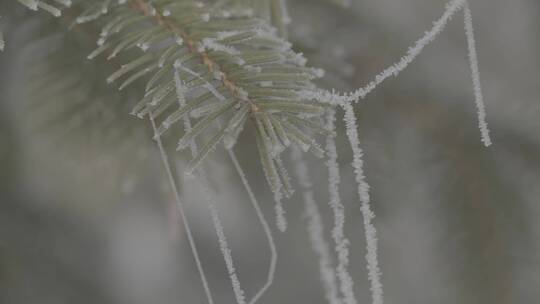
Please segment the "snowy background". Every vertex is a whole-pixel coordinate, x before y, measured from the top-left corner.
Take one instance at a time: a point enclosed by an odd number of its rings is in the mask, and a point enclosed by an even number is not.
[[[380,263],[386,303],[452,303],[473,304],[536,303],[540,297],[540,187],[540,107],[539,102],[540,2],[533,0],[471,0],[484,95],[494,145],[485,149],[480,141],[462,17],[459,12],[438,39],[398,78],[388,80],[356,107],[360,136],[365,153],[366,169],[379,236]],[[171,213],[173,199],[156,149],[103,150],[91,145],[78,146],[58,144],[45,133],[31,129],[21,73],[26,67],[18,48],[19,35],[0,56],[0,303],[205,303],[204,293],[182,226]],[[322,86],[347,91],[361,86],[400,57],[443,14],[444,0],[352,0],[352,8],[344,9],[320,0],[290,0],[291,38],[298,50],[303,51],[311,64],[327,70]],[[236,151],[275,234],[279,263],[273,285],[259,303],[327,303],[319,277],[317,257],[311,249],[304,206],[299,193],[285,203],[290,228],[283,235],[275,229],[273,203],[260,169],[254,145],[245,137]],[[271,255],[261,226],[234,169],[218,152],[207,165],[211,186],[218,196],[218,207],[241,282],[249,298],[264,284]],[[234,303],[234,297],[201,189],[195,180],[183,180],[180,190],[216,303]],[[343,132],[337,139],[342,180],[340,189],[346,212],[346,234],[350,241],[350,269],[359,303],[371,303],[367,277],[363,225],[350,162],[352,157]],[[309,157],[309,169],[331,249],[332,214],[328,206],[326,167],[322,161]],[[16,5],[15,1],[0,0],[0,9]],[[24,34],[25,29],[5,29],[6,41],[14,31]],[[185,164],[183,155],[177,155],[179,170]],[[142,140],[131,143],[136,147],[148,144]]]

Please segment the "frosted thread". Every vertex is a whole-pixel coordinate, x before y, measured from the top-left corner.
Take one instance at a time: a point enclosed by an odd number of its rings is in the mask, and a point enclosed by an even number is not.
[[[383,304],[383,287],[381,281],[381,272],[378,265],[377,233],[372,221],[375,215],[371,210],[370,203],[369,186],[365,180],[364,172],[363,153],[360,144],[355,114],[351,103],[343,105],[345,112],[346,133],[353,152],[353,158],[352,165],[354,169],[355,179],[358,186],[357,190],[361,204],[361,208],[364,224],[364,229],[366,241],[366,257],[368,272],[368,278],[370,282],[370,288],[372,296],[372,304]]]
[[[209,204],[209,208],[218,239],[221,251],[225,261],[226,267],[228,271],[235,296],[236,300],[238,304],[246,304],[244,293],[236,273],[232,256],[224,231],[223,226],[219,217],[219,214],[211,197],[210,189],[207,186],[207,182],[205,178],[200,178],[200,180],[203,184],[205,194],[206,193]]]
[[[246,191],[255,210],[260,223],[263,228],[271,253],[271,258],[268,273],[267,281],[249,302],[249,304],[255,304],[260,299],[273,283],[277,264],[277,250],[270,226],[266,220],[262,211],[259,203],[255,196],[253,191],[241,166],[233,150],[231,149],[227,149],[229,156],[233,163]]]
[[[415,43],[400,60],[387,68],[380,73],[367,85],[352,92],[339,94],[323,90],[312,92],[305,92],[306,96],[312,98],[324,101],[330,100],[332,104],[343,104],[357,101],[364,98],[387,79],[393,76],[396,77],[412,63],[421,53],[425,47],[435,40],[439,34],[443,31],[450,20],[465,4],[466,0],[451,0],[446,6],[445,11],[441,17],[433,23],[433,27],[428,31],[418,40]]]
[[[481,134],[481,140],[486,147],[489,147],[492,143],[486,118],[486,113],[480,78],[478,58],[477,53],[471,12],[467,1],[464,8],[465,33],[466,33],[468,48],[468,54],[475,97],[475,102],[477,109],[479,129]]]
[[[312,247],[318,258],[320,275],[320,279],[323,284],[326,300],[331,304],[340,304],[342,303],[339,297],[336,276],[334,269],[332,259],[330,247],[324,238],[324,228],[320,212],[314,197],[313,185],[309,175],[307,164],[302,157],[302,153],[297,149],[293,149],[292,156],[293,163],[295,164],[295,172],[300,185],[302,189],[302,195],[305,207],[305,212],[308,219],[308,230]]]
[[[340,282],[340,290],[343,296],[343,302],[346,304],[356,304],[357,302],[354,292],[354,283],[352,278],[348,271],[349,259],[349,241],[344,234],[345,216],[344,207],[341,201],[339,190],[340,178],[340,172],[337,160],[338,156],[335,140],[333,136],[327,136],[326,141],[326,149],[328,157],[326,164],[328,168],[328,177],[329,205],[333,213],[334,221],[334,226],[332,230],[332,235],[335,245],[335,251],[337,255],[338,261],[336,268],[337,276]],[[335,109],[329,109],[327,115],[327,130],[335,130]]]
[[[220,247],[231,282],[231,283],[237,304],[245,304],[245,297],[240,282],[236,273],[232,256],[219,216],[214,200],[212,191],[209,186],[207,179],[201,169],[197,170],[198,175],[198,179],[202,186],[204,194],[208,203]],[[175,85],[178,101],[181,107],[185,105],[185,96],[183,95],[185,91],[185,87],[180,77],[177,67],[174,68],[174,75]],[[186,113],[183,118],[185,131],[189,132],[192,127],[191,121],[189,117],[189,113]],[[192,157],[196,157],[198,148],[196,144],[195,140],[191,140],[190,146]]]
[[[214,303],[209,285],[206,278],[194,239],[192,233],[189,223],[185,214],[184,208],[180,198],[179,192],[174,178],[172,172],[168,158],[162,144],[161,137],[157,136],[155,140],[159,149],[161,158],[167,174],[168,179],[174,195],[182,221],[188,237],[188,241],[190,245],[195,262],[197,268],[200,276],[207,299],[209,304],[213,304]],[[155,134],[157,130],[154,119],[150,114],[150,121]]]

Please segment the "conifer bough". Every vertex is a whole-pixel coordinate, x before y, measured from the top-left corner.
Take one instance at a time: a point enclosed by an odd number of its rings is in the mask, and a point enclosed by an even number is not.
[[[193,1],[158,1],[131,0],[126,1],[95,3],[91,5],[77,2],[72,6],[84,6],[86,12],[94,12],[101,8],[102,16],[89,18],[83,15],[76,18],[79,24],[89,19],[102,25],[98,47],[89,57],[105,56],[112,58],[124,55],[125,64],[108,78],[108,82],[122,81],[121,90],[141,79],[148,78],[144,97],[134,107],[133,114],[143,117],[150,115],[156,120],[158,136],[165,135],[170,128],[176,124],[184,113],[196,112],[199,118],[192,131],[188,132],[180,139],[179,148],[185,148],[187,142],[207,132],[215,121],[224,119],[229,121],[220,130],[214,131],[212,138],[194,158],[190,171],[203,161],[207,154],[226,138],[228,149],[233,147],[242,124],[252,122],[257,129],[256,135],[263,144],[259,145],[264,170],[274,193],[284,192],[284,181],[278,173],[277,162],[279,155],[288,144],[275,135],[274,128],[284,131],[283,137],[292,138],[304,147],[312,147],[315,152],[321,154],[310,133],[313,126],[320,128],[313,120],[325,111],[322,103],[305,98],[300,92],[316,88],[311,81],[321,76],[320,70],[306,67],[302,56],[292,51],[289,43],[278,36],[273,28],[265,21],[244,10],[231,9],[227,11]],[[182,93],[187,102],[183,107],[174,102],[175,94],[174,69],[178,72],[183,81]],[[198,111],[202,107],[208,111]]]
[[[184,121],[184,134],[179,140],[178,149],[191,148],[193,158],[188,167],[188,172],[195,172],[206,157],[222,142],[231,156],[262,222],[272,251],[272,259],[267,282],[249,303],[255,303],[272,283],[276,261],[275,245],[253,195],[232,151],[245,124],[252,124],[263,170],[275,197],[278,228],[286,230],[285,211],[281,203],[283,196],[291,197],[293,190],[281,158],[283,151],[292,143],[323,158],[327,152],[314,140],[315,132],[327,136],[330,202],[335,217],[333,234],[338,260],[336,271],[329,266],[327,245],[321,237],[322,228],[310,190],[304,193],[312,218],[310,232],[320,255],[322,278],[326,278],[329,301],[339,303],[336,282],[338,277],[344,304],[356,304],[352,280],[348,272],[348,241],[343,232],[344,214],[338,191],[339,173],[335,143],[334,109],[327,108],[340,105],[344,109],[347,134],[354,156],[353,160],[367,243],[367,260],[373,303],[383,304],[383,289],[378,261],[376,229],[371,222],[375,214],[370,210],[369,188],[364,176],[362,154],[352,103],[364,98],[387,79],[404,71],[444,29],[456,12],[463,10],[471,73],[482,141],[486,147],[491,145],[480,79],[471,12],[467,0],[450,0],[440,19],[406,53],[399,61],[381,72],[367,85],[349,93],[341,94],[318,89],[312,81],[323,76],[322,70],[306,67],[306,58],[291,50],[291,44],[285,40],[286,26],[290,21],[284,0],[221,0],[210,4],[189,0],[104,0],[100,1],[68,0],[17,0],[31,10],[43,10],[59,18],[68,7],[74,18],[64,17],[74,26],[91,22],[93,27],[99,29],[96,49],[88,54],[89,59],[100,57],[124,63],[106,79],[107,83],[122,82],[117,86],[121,91],[128,87],[143,88],[139,101],[133,106],[132,113],[141,118],[149,118],[172,184],[176,188],[161,141],[161,136],[168,136],[170,129]],[[246,303],[232,260],[217,210],[209,204],[238,304]],[[295,159],[300,182],[305,188],[309,186],[305,163],[297,153]],[[212,298],[190,235],[190,240],[209,302]],[[195,140],[211,138],[198,149]],[[4,49],[4,39],[0,31],[0,51]],[[344,6],[351,1],[334,0]],[[327,124],[321,123],[326,110]],[[189,116],[196,120],[192,126]]]

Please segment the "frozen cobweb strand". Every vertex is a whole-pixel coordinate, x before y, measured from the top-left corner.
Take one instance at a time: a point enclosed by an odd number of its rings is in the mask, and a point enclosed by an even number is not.
[[[232,285],[237,304],[246,304],[244,292],[242,288],[235,269],[231,251],[227,241],[217,208],[216,208],[214,200],[214,194],[208,184],[208,180],[202,171],[198,169],[198,179],[201,185],[209,207],[220,247]],[[178,66],[175,66],[174,71],[174,76],[175,86],[178,102],[181,107],[185,105],[186,102],[185,97],[186,88],[180,77]],[[192,125],[189,117],[189,113],[186,113],[183,118],[185,131],[188,132],[192,129]],[[193,158],[197,155],[198,149],[195,140],[191,140],[189,144]]]
[[[209,206],[214,226],[217,234],[220,247],[222,254],[224,258],[235,296],[237,304],[246,304],[244,293],[237,275],[233,260],[231,251],[229,247],[219,215],[214,203],[210,203]],[[207,195],[211,195],[209,187],[208,189],[204,184],[204,190]]]
[[[229,156],[232,161],[239,176],[254,208],[265,233],[271,253],[271,257],[267,280],[263,287],[259,290],[249,302],[249,304],[254,304],[260,299],[273,283],[274,279],[277,262],[277,251],[274,239],[271,231],[270,226],[266,220],[262,211],[259,203],[255,196],[253,191],[241,166],[235,154],[231,149],[227,149]]]
[[[354,292],[354,283],[351,276],[348,271],[349,259],[349,241],[344,234],[345,216],[344,207],[341,201],[339,190],[340,178],[340,172],[337,160],[338,156],[335,140],[333,136],[329,135],[326,139],[326,149],[328,157],[326,163],[328,170],[329,205],[333,213],[334,221],[334,226],[332,230],[332,235],[335,245],[335,251],[337,255],[337,264],[336,271],[340,284],[340,290],[343,296],[343,300],[344,304],[358,304]],[[327,115],[327,130],[335,130],[335,109],[329,109]]]
[[[202,265],[191,230],[189,223],[185,214],[184,208],[182,203],[180,197],[177,185],[173,175],[169,161],[160,137],[159,136],[155,139],[159,149],[161,158],[166,171],[167,176],[177,204],[178,208],[186,233],[188,237],[188,241],[195,261],[196,266],[198,270],[200,278],[202,282],[205,293],[209,304],[213,304],[214,303],[211,291],[203,269]],[[154,119],[150,114],[150,120],[154,133],[157,132],[156,125]]]
[[[479,66],[474,33],[471,11],[467,1],[464,8],[465,33],[466,33],[468,48],[468,54],[475,97],[475,101],[478,113],[478,122],[481,135],[481,140],[486,147],[489,147],[492,143],[486,118],[486,113],[481,84],[480,79]]]
[[[329,99],[335,104],[341,104],[353,102],[357,102],[359,99],[363,99],[376,88],[386,80],[391,77],[396,77],[412,63],[430,43],[434,41],[440,33],[444,30],[451,19],[465,4],[467,0],[452,0],[446,5],[446,9],[441,17],[433,23],[433,27],[428,31],[418,40],[415,43],[400,60],[387,68],[380,73],[369,83],[365,86],[349,93],[339,94],[323,90],[311,92],[305,92],[306,97],[328,102]]]
[[[366,181],[364,173],[363,152],[360,146],[360,142],[357,127],[355,114],[351,103],[343,105],[345,112],[346,133],[353,152],[353,160],[352,165],[354,169],[355,178],[358,188],[357,190],[361,204],[361,210],[363,218],[366,243],[366,257],[368,272],[368,277],[371,285],[370,288],[372,295],[372,304],[383,304],[383,287],[381,281],[381,272],[378,265],[378,256],[377,233],[372,221],[375,216],[371,209],[370,205],[369,186]]]
[[[318,257],[320,276],[325,292],[325,296],[329,304],[340,304],[342,303],[338,295],[338,290],[335,271],[332,265],[332,259],[330,247],[324,238],[324,229],[320,212],[314,197],[313,185],[309,176],[307,164],[302,157],[302,153],[297,149],[293,149],[292,155],[292,159],[295,165],[295,172],[302,191],[302,197],[304,202],[306,215],[308,219],[308,230],[312,247]]]
[[[432,29],[425,33],[423,37],[416,41],[413,47],[409,48],[405,56],[404,56],[396,63],[386,69],[375,77],[375,79],[363,88],[361,88],[356,91],[349,94],[348,99],[350,101],[357,101],[364,98],[368,94],[387,79],[393,76],[396,77],[412,63],[430,43],[434,41],[437,36],[443,31],[448,23],[455,14],[457,12],[462,8],[466,1],[467,0],[453,0],[448,3],[444,12],[441,18],[434,22]]]

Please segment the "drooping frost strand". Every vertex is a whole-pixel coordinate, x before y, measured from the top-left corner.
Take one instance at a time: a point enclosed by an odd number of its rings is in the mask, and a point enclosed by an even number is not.
[[[256,212],[258,218],[262,226],[265,233],[266,238],[268,242],[271,254],[271,258],[268,272],[267,281],[263,286],[254,296],[249,302],[249,304],[255,304],[264,294],[274,282],[274,277],[277,264],[277,251],[270,227],[264,216],[259,203],[257,200],[244,172],[235,154],[231,149],[227,149],[228,153],[242,181],[244,187]]]
[[[486,113],[481,84],[480,79],[479,67],[472,19],[470,8],[468,2],[465,5],[464,10],[465,30],[467,39],[468,49],[468,53],[475,97],[475,101],[478,113],[478,122],[482,141],[486,147],[490,146],[492,143],[489,133],[488,125],[486,119]]]
[[[415,43],[400,60],[376,75],[374,80],[373,80],[365,86],[349,93],[336,94],[336,93],[323,90],[307,91],[303,93],[305,97],[325,102],[329,101],[334,104],[343,104],[357,101],[364,98],[387,79],[393,76],[396,77],[412,63],[430,43],[434,41],[437,36],[443,31],[450,20],[464,5],[467,0],[451,0],[446,6],[445,12],[438,20],[434,22],[433,26],[430,30],[426,32],[424,36],[415,42]]]
[[[209,208],[218,239],[221,251],[224,258],[235,296],[237,304],[246,304],[244,292],[242,289],[235,269],[231,251],[229,247],[219,215],[212,198],[210,198],[211,194],[210,189],[206,187],[207,185],[206,180],[203,184],[205,194],[207,195],[207,200],[213,203],[209,203]],[[199,180],[203,180],[200,177]]]
[[[387,79],[393,76],[396,77],[404,70],[420,55],[424,48],[436,39],[439,34],[443,31],[450,20],[459,10],[463,9],[465,17],[465,30],[467,39],[469,58],[475,96],[475,102],[478,114],[478,122],[481,135],[481,140],[486,147],[490,146],[492,143],[486,118],[486,113],[481,86],[477,55],[471,13],[467,0],[452,0],[446,5],[446,9],[441,18],[434,22],[433,27],[408,50],[406,54],[401,60],[382,71],[380,74],[376,75],[374,80],[369,83],[365,86],[349,93],[339,94],[323,90],[315,90],[302,92],[303,97],[307,99],[313,99],[334,104],[343,104],[357,101],[364,98]]]
[[[352,165],[354,169],[356,184],[357,182],[357,189],[361,205],[361,210],[364,223],[364,229],[366,241],[366,257],[368,272],[368,277],[371,285],[370,288],[372,295],[372,304],[383,304],[383,287],[381,281],[381,272],[378,265],[377,233],[372,221],[375,216],[371,209],[370,205],[369,186],[365,180],[363,158],[363,152],[360,146],[360,142],[357,127],[355,114],[351,104],[343,104],[345,112],[344,120],[346,125],[346,133],[353,152],[353,158]]]
[[[334,241],[338,261],[336,269],[337,276],[340,282],[340,290],[343,296],[343,300],[344,304],[357,304],[354,292],[354,283],[351,276],[348,271],[349,259],[349,241],[344,234],[345,216],[344,207],[341,201],[339,190],[340,178],[340,172],[337,160],[338,156],[336,145],[334,138],[331,133],[326,139],[326,149],[328,157],[326,164],[328,168],[328,175],[329,201],[329,205],[333,213],[334,221],[334,226],[332,230],[332,237]],[[335,131],[335,109],[329,109],[327,116],[327,122],[326,129],[330,131]]]
[[[324,228],[320,212],[314,197],[313,184],[309,176],[307,164],[303,158],[302,152],[295,148],[292,152],[292,161],[294,164],[296,175],[301,188],[301,192],[305,208],[305,213],[308,219],[308,231],[312,247],[318,258],[320,277],[325,292],[325,296],[329,304],[340,304],[342,303],[338,295],[338,289],[336,279],[336,275],[334,270],[330,248],[324,237]]]
[[[198,253],[187,217],[186,217],[183,204],[180,199],[180,195],[178,189],[175,179],[172,173],[171,167],[160,137],[158,137],[155,139],[159,149],[161,158],[167,174],[168,179],[174,195],[182,221],[188,237],[188,241],[191,249],[200,278],[202,282],[206,297],[209,304],[213,304],[214,303],[211,291],[203,269],[201,261]],[[158,131],[157,130],[155,122],[152,116],[150,116],[150,121],[154,132]]]

